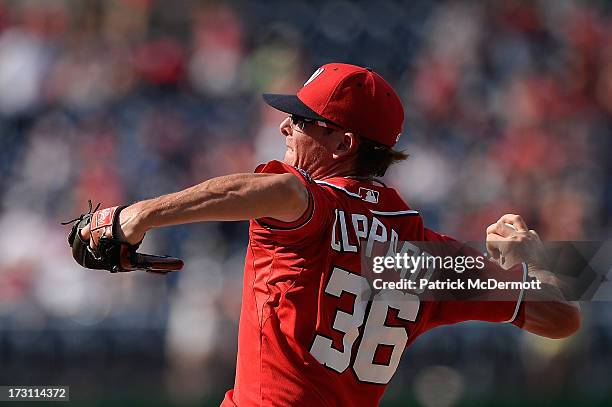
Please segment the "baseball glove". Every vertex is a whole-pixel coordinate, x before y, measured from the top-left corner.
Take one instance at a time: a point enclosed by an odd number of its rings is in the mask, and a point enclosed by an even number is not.
[[[73,256],[77,263],[86,268],[93,269],[105,269],[112,273],[123,272],[128,272],[136,270],[165,274],[172,271],[180,270],[183,266],[183,261],[177,258],[166,256],[160,256],[136,253],[140,243],[133,245],[116,239],[116,228],[119,218],[119,214],[125,206],[112,207],[99,210],[99,203],[94,210],[89,200],[89,211],[70,221],[62,223],[62,225],[73,224],[67,241],[72,249]],[[90,224],[90,239],[84,240],[81,235],[81,230]]]

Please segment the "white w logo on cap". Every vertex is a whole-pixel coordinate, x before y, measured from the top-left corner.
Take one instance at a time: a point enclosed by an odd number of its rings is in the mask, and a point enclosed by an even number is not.
[[[324,71],[324,69],[323,67],[319,67],[304,84],[303,86],[305,86],[312,82],[315,79]]]

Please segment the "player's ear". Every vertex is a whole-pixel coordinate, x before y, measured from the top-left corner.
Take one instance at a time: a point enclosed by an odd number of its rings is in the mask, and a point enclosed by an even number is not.
[[[353,154],[357,151],[358,145],[358,141],[357,137],[354,133],[350,132],[346,132],[344,133],[338,132],[338,137],[335,150],[333,154],[333,158],[339,158],[349,156]]]

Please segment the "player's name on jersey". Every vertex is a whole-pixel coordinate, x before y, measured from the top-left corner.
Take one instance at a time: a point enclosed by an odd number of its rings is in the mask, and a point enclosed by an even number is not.
[[[346,213],[343,210],[335,209],[335,217],[331,233],[331,248],[336,251],[341,252],[356,252],[361,251],[363,255],[368,258],[372,256],[373,248],[375,243],[383,244],[388,243],[395,249],[392,254],[407,252],[409,248],[418,249],[406,244],[399,251],[396,249],[399,243],[408,243],[399,241],[397,232],[393,229],[387,230],[387,226],[375,216],[358,213]]]
[[[421,279],[414,281],[405,278],[394,281],[386,281],[380,278],[372,280],[373,288],[377,290],[400,290],[404,291],[437,290],[533,290],[537,290],[541,289],[541,282],[536,279],[529,281],[500,281],[492,278],[486,279],[473,278],[436,280]]]
[[[402,279],[408,274],[415,274],[424,269],[431,273],[436,269],[452,269],[459,274],[471,269],[480,270],[484,268],[485,256],[435,256],[426,252],[412,242],[400,240],[396,230],[389,228],[375,216],[358,213],[346,213],[342,210],[335,209],[335,217],[331,232],[331,248],[336,251],[357,253],[368,259],[373,259],[372,268],[373,273],[382,273],[385,269],[397,271]],[[375,256],[373,250],[376,244],[383,248],[384,256]]]

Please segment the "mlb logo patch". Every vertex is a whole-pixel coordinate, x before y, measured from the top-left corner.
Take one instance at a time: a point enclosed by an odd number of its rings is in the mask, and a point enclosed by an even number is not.
[[[378,203],[379,197],[379,192],[377,191],[361,187],[359,189],[359,195],[361,198],[363,200],[370,203]]]

